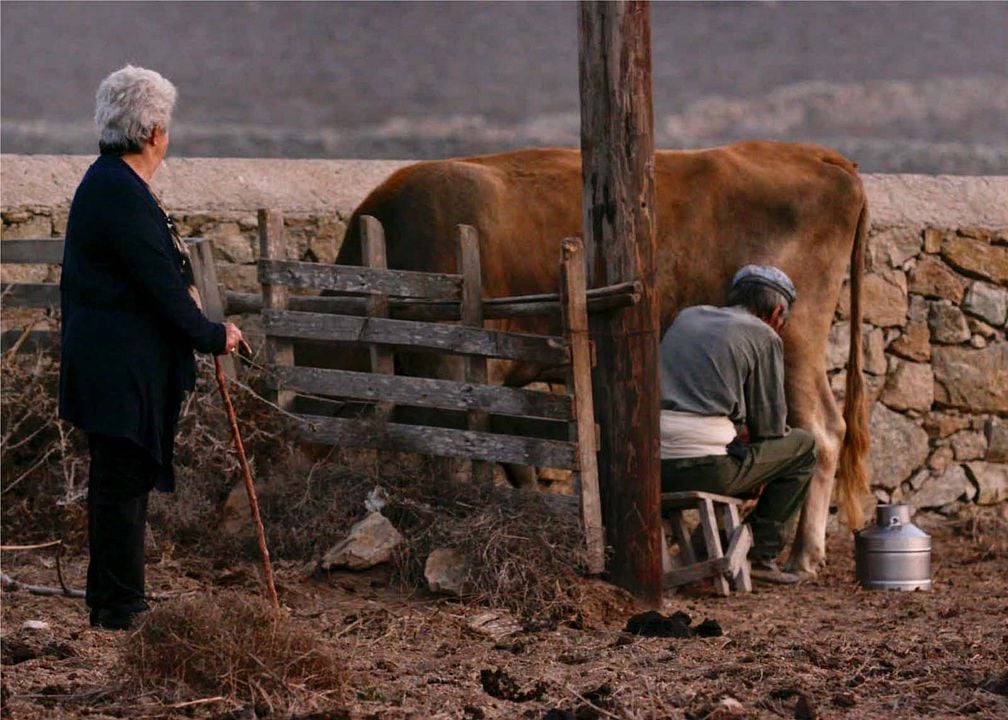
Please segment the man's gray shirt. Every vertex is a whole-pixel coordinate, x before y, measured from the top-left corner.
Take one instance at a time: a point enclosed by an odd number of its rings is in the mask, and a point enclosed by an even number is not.
[[[706,305],[689,307],[682,310],[664,336],[660,346],[661,409],[707,416],[726,416],[736,425],[747,425],[752,441],[785,436],[787,432],[787,411],[784,384],[782,341],[771,327],[742,307],[715,307]]]

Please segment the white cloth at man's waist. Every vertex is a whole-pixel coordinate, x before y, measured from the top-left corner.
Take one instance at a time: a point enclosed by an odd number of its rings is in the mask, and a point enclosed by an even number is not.
[[[673,459],[727,454],[726,446],[736,438],[736,429],[727,416],[706,416],[685,412],[662,410],[660,418],[660,442],[662,459]]]

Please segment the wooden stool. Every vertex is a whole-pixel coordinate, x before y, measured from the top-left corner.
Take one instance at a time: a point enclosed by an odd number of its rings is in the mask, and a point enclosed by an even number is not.
[[[738,592],[751,592],[750,564],[747,555],[753,544],[751,529],[740,521],[739,507],[743,499],[696,491],[665,493],[661,494],[661,509],[663,517],[668,517],[684,566],[664,572],[663,587],[671,588],[709,578],[713,579],[715,589],[723,596],[729,595],[731,587]],[[707,553],[707,560],[698,561],[683,515],[685,509],[698,509]],[[727,549],[723,549],[718,528],[716,509],[721,511],[722,522],[727,536]],[[667,545],[663,542],[663,553],[668,554]]]

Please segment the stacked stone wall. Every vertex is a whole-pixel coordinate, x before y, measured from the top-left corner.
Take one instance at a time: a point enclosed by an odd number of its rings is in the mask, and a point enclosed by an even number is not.
[[[873,220],[867,248],[863,326],[866,377],[871,410],[872,470],[875,497],[882,502],[908,502],[921,512],[953,516],[975,505],[1008,508],[1008,178],[967,178],[865,175]],[[156,187],[185,236],[212,238],[221,282],[230,290],[256,292],[257,207],[277,207],[284,210],[290,258],[331,263],[337,252],[352,208],[401,162],[175,160],[157,176]],[[61,236],[65,232],[68,203],[89,158],[3,156],[2,239]],[[842,401],[850,331],[848,294],[845,287],[837,307],[826,354],[832,390]],[[2,267],[3,281],[52,281],[58,278],[58,268]],[[4,330],[23,321],[18,313],[3,312]]]
[[[862,332],[867,391],[870,403],[871,461],[874,495],[881,502],[909,502],[916,510],[955,516],[966,504],[995,505],[1008,501],[1008,345],[1004,331],[1008,322],[1008,229],[930,226],[922,227],[872,227],[869,242],[864,283]],[[831,385],[838,400],[843,398],[850,326],[846,293],[838,305],[827,356]]]

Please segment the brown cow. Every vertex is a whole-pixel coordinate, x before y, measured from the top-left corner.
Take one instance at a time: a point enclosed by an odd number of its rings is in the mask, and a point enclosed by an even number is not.
[[[783,333],[790,423],[813,433],[818,446],[818,464],[789,561],[793,569],[814,573],[825,560],[825,533],[834,475],[840,463],[840,505],[853,525],[861,521],[860,501],[868,490],[863,467],[867,438],[861,369],[861,333],[852,331],[846,403],[842,417],[826,378],[826,343],[847,265],[851,261],[851,323],[860,328],[860,290],[867,219],[866,198],[854,164],[832,150],[816,146],[757,141],[698,151],[660,151],[656,152],[657,282],[662,332],[681,307],[724,302],[733,272],[746,263],[773,264],[784,270],[795,282],[799,299]],[[386,230],[388,267],[424,271],[455,272],[456,224],[472,224],[479,232],[485,297],[556,292],[561,239],[582,234],[582,186],[580,152],[570,149],[530,149],[479,157],[423,162],[400,169],[370,194],[354,212],[337,263],[360,264],[359,217],[364,214],[378,218]],[[535,371],[511,365],[498,376],[511,385],[532,381]],[[545,320],[504,320],[507,328],[529,332],[550,331]],[[430,367],[406,372],[442,374]]]

